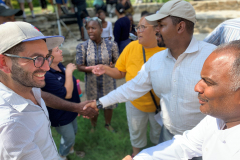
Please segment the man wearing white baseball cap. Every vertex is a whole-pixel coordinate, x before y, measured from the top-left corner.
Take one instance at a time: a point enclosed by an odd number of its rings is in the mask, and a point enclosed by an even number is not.
[[[98,112],[91,108],[83,109],[85,103],[76,104],[62,100],[56,96],[42,92],[44,97],[43,99],[41,97],[41,92],[40,88],[45,85],[44,76],[46,72],[50,69],[49,67],[54,57],[47,51],[59,45],[64,41],[64,37],[60,36],[44,36],[37,28],[26,22],[7,22],[7,23],[0,25],[0,89],[0,159],[49,160],[58,160],[58,152],[51,134],[50,123],[46,106],[43,100],[44,99],[47,105],[57,109],[62,109],[75,112],[92,118]]]

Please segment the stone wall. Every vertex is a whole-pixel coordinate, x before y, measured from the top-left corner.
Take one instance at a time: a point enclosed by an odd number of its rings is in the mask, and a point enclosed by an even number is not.
[[[196,12],[197,23],[195,25],[195,32],[202,33],[208,33],[212,31],[217,25],[228,19],[240,17],[240,0],[210,0],[208,1],[190,1],[190,2],[193,6]],[[143,4],[138,4],[134,5],[135,14],[136,13],[140,13],[145,10],[154,13],[161,8],[163,4],[155,3],[141,3]]]
[[[226,10],[240,10],[240,0],[221,0],[219,1],[215,0],[209,1],[190,1],[190,2],[193,6],[196,11],[196,12],[203,11],[209,11]],[[156,3],[140,3],[142,4],[137,4],[133,5],[135,13],[140,13],[145,10],[147,10],[148,12],[155,13],[158,9],[159,11],[160,7],[164,4]]]
[[[196,11],[196,12],[203,11],[213,11],[230,10],[240,10],[240,1],[238,0],[226,0],[218,1],[214,0],[216,1],[192,1],[190,2],[193,6]]]
[[[133,5],[134,11],[136,13],[141,13],[143,11],[147,11],[151,13],[156,13],[156,11],[157,11],[161,8],[163,4],[159,3],[140,3],[142,4],[137,4]]]

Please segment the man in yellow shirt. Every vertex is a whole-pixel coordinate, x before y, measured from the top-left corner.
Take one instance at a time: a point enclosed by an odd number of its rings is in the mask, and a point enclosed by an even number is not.
[[[124,77],[128,81],[134,78],[140,70],[144,62],[144,57],[143,50],[145,50],[145,57],[146,61],[152,56],[156,53],[166,49],[162,47],[158,47],[156,38],[155,33],[156,35],[155,26],[151,25],[146,21],[145,17],[142,17],[136,29],[138,36],[138,40],[132,42],[128,45],[124,49],[116,63],[115,68],[110,67],[105,65],[100,65],[88,67],[94,74],[98,75],[106,74],[116,79],[120,79]],[[135,100],[130,102],[126,102],[126,106],[128,123],[130,135],[131,143],[133,148],[133,152],[132,157],[139,153],[140,149],[147,145],[147,135],[146,137],[147,130],[147,125],[149,121],[150,127],[150,139],[154,144],[158,144],[161,127],[154,118],[156,107],[152,98],[150,92]],[[152,90],[154,97],[158,106],[160,101]]]

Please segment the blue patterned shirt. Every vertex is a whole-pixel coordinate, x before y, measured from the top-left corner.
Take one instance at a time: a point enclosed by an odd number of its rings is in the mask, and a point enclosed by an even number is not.
[[[90,39],[80,44],[76,47],[77,52],[76,55],[76,63],[79,65],[92,66],[100,64],[108,65],[112,62],[114,64],[115,64],[118,58],[118,48],[116,43],[112,41],[110,41],[106,39],[102,39],[101,43],[97,45],[97,44]],[[98,77],[95,75],[91,73],[85,73],[85,84],[87,99],[90,100],[97,99],[107,94],[116,88],[116,83],[115,79],[112,78],[105,74]],[[113,108],[117,105],[113,105],[108,108]]]
[[[240,39],[240,18],[235,18],[237,19],[231,19],[224,22],[218,25],[214,30],[214,31],[209,34],[204,40],[206,42],[213,44],[217,46],[221,44]]]

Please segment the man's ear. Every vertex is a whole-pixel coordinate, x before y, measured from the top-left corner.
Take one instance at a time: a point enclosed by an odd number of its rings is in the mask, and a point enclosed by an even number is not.
[[[6,56],[2,55],[1,53],[0,55],[0,70],[1,70],[6,73],[11,73],[11,71],[8,64],[7,64],[6,60]]]
[[[182,21],[178,24],[177,25],[178,29],[177,27],[178,30],[178,33],[183,33],[186,29],[186,23],[183,21]]]

